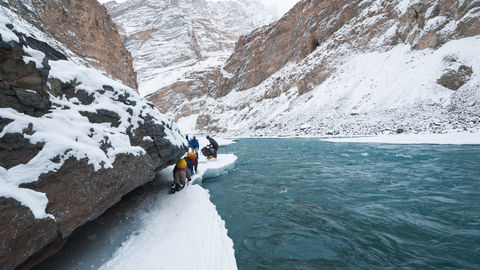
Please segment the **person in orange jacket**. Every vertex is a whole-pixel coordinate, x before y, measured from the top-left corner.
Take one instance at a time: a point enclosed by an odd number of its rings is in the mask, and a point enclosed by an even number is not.
[[[198,162],[197,155],[193,152],[189,152],[185,158],[185,159],[187,162],[187,168],[190,170],[191,174],[192,175],[193,175],[198,172]]]

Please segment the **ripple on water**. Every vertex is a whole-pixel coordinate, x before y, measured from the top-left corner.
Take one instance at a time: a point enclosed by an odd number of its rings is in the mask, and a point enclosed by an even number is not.
[[[244,139],[223,149],[228,152],[233,152],[239,157],[238,170],[214,180],[204,182],[204,186],[210,189],[211,198],[226,223],[230,236],[234,241],[239,269],[370,269],[387,268],[434,269],[480,269],[480,190],[480,147],[418,145],[344,144],[321,142],[315,139]]]

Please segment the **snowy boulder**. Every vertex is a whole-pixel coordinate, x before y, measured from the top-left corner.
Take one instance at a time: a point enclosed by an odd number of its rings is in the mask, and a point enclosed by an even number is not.
[[[57,251],[72,232],[85,223],[96,218],[133,189],[154,179],[155,172],[172,164],[185,153],[187,148],[177,127],[144,100],[132,89],[108,77],[100,71],[83,66],[80,57],[74,61],[61,57],[61,53],[45,42],[37,39],[43,33],[0,6],[0,129],[0,240],[0,264],[2,269],[29,268]]]
[[[460,65],[457,70],[452,69],[446,70],[444,74],[437,80],[437,83],[451,90],[458,90],[458,89],[469,81],[473,72],[472,68],[468,66],[464,65]]]

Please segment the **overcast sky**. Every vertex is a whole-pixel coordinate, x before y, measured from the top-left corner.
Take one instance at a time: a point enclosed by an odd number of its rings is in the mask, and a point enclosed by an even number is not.
[[[280,15],[282,15],[295,5],[295,3],[299,2],[299,0],[258,0],[268,7],[269,7],[278,11]],[[101,3],[103,3],[111,1],[112,0],[97,0]],[[116,0],[116,2],[124,2],[129,0]]]

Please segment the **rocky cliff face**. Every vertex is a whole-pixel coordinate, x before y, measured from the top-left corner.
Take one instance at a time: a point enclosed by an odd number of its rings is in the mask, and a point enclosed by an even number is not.
[[[161,97],[155,98],[155,102],[164,114],[173,106],[180,106],[184,99],[194,99],[204,96],[209,87],[212,75],[229,57],[239,36],[245,34],[262,25],[275,19],[271,12],[254,0],[228,1],[184,0],[174,1],[131,0],[120,4],[112,2],[106,4],[109,13],[119,26],[127,47],[131,51],[135,61],[135,68],[138,73],[139,81],[139,90],[143,96],[159,91]]]
[[[149,97],[156,105],[179,116],[197,114],[197,128],[210,132],[224,132],[241,135],[352,134],[373,134],[393,132],[402,126],[409,132],[444,132],[448,130],[463,130],[478,127],[475,123],[478,114],[476,85],[478,77],[476,72],[477,58],[468,47],[477,45],[475,36],[480,34],[480,4],[476,1],[403,1],[330,1],[313,0],[299,2],[291,11],[278,21],[239,38],[234,51],[223,67],[203,75],[196,80],[204,83],[196,86],[181,84],[184,93],[198,92],[209,93],[210,98],[196,98],[175,107],[161,102],[164,97],[171,99],[165,91],[159,91]],[[465,100],[471,100],[474,105],[461,109],[457,108]],[[447,89],[457,89],[461,91],[453,92]],[[466,38],[470,41],[460,41]]]
[[[48,33],[65,46],[83,59],[88,65],[104,71],[125,84],[135,89],[137,88],[137,80],[130,52],[126,49],[115,25],[106,11],[106,9],[95,0],[70,0],[66,1],[46,0],[9,0],[9,7],[26,20],[42,31]]]
[[[229,59],[223,69],[232,74],[231,78],[222,78],[222,83],[218,85],[216,96],[223,96],[234,89],[243,90],[256,86],[290,62],[299,63],[320,46],[330,53],[321,60],[325,64],[332,61],[338,48],[360,51],[384,50],[401,43],[410,45],[413,50],[435,49],[451,40],[480,34],[480,20],[478,16],[474,16],[475,10],[480,4],[476,1],[366,1],[302,1],[289,12],[289,14],[271,26],[262,28],[240,38],[236,45],[235,52]],[[329,76],[329,65],[320,65],[294,82],[302,93],[309,91]]]
[[[27,269],[57,251],[75,229],[98,216],[118,201],[123,195],[154,178],[154,171],[174,163],[186,150],[183,137],[172,123],[138,95],[134,90],[105,76],[99,71],[73,62],[81,62],[81,58],[9,9],[0,5],[0,240],[0,264],[2,269]],[[57,51],[54,47],[62,47],[63,52]]]

